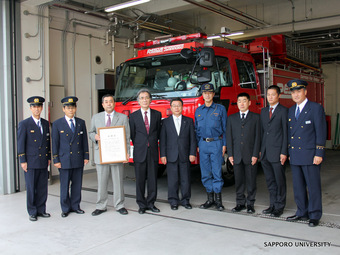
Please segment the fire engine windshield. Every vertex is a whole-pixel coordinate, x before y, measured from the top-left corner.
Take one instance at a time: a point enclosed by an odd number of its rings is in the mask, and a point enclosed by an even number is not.
[[[136,95],[141,88],[145,88],[149,89],[152,95],[167,98],[182,97],[196,97],[201,94],[200,89],[201,85],[197,83],[197,72],[202,69],[198,64],[194,71],[193,69],[196,59],[184,59],[179,54],[165,55],[147,58],[136,59],[126,62],[123,67],[115,91],[116,101],[123,101]],[[211,83],[215,86],[216,92],[218,92],[220,86],[232,86],[232,81],[230,67],[228,59],[224,57],[216,57],[216,62],[214,66],[207,69],[211,71],[212,77]]]

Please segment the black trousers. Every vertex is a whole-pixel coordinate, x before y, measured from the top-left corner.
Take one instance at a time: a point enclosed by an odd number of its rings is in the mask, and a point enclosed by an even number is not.
[[[270,206],[274,206],[274,208],[278,210],[282,210],[285,208],[286,202],[286,182],[285,167],[283,164],[282,166],[280,162],[269,162],[264,155],[263,160],[262,158],[261,163],[265,176],[267,185],[270,196]]]
[[[29,215],[37,215],[37,213],[46,213],[46,204],[48,192],[48,172],[47,168],[41,169],[34,169],[30,168],[24,173],[26,185],[27,209]]]
[[[60,173],[60,200],[62,212],[66,212],[65,213],[69,212],[73,210],[74,211],[80,209],[81,195],[82,182],[83,176],[83,167],[79,168],[65,169],[59,169]]]
[[[148,147],[146,159],[144,162],[135,162],[136,189],[136,202],[140,208],[148,208],[153,207],[157,197],[157,181],[158,161],[153,158],[151,154],[150,150]],[[147,184],[147,195],[145,198],[145,190]]]
[[[171,205],[177,205],[179,204],[184,205],[188,204],[191,197],[191,186],[190,163],[189,161],[185,162],[181,162],[178,160],[175,162],[167,162],[167,169],[168,191],[168,200]],[[179,198],[179,186],[181,190],[181,201]]]
[[[241,205],[245,205],[245,204],[253,206],[255,202],[256,190],[257,190],[256,183],[257,167],[257,163],[254,165],[248,164],[244,164],[242,160],[240,164],[234,164],[235,183],[236,193],[236,203]],[[247,196],[246,198],[244,193],[246,188],[247,188]]]

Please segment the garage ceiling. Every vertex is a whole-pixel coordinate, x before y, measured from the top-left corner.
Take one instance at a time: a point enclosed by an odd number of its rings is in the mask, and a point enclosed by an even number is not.
[[[321,1],[324,7],[320,16],[314,15],[318,12],[312,8],[316,6],[312,0],[194,0],[151,0],[151,2],[139,5],[113,13],[125,18],[130,17],[130,21],[138,19],[139,23],[144,25],[143,29],[148,29],[161,34],[169,34],[176,35],[197,32],[204,32],[208,34],[214,29],[207,26],[203,28],[197,25],[203,23],[200,17],[209,17],[217,16],[232,28],[239,28],[238,30],[248,31],[244,35],[234,39],[241,41],[247,40],[260,36],[282,33],[290,37],[295,41],[307,47],[311,48],[321,54],[323,63],[340,61],[340,15],[333,11],[340,8],[340,1],[330,0]],[[58,0],[49,3],[56,5],[65,5],[86,10],[88,14],[105,16],[104,8],[116,4],[129,1],[130,0]],[[274,17],[270,17],[270,13],[265,12],[268,8],[287,15],[281,19]],[[31,1],[40,2],[48,2],[45,0],[26,0],[27,2]],[[315,18],[310,18],[313,14]],[[336,19],[335,24],[332,19]]]

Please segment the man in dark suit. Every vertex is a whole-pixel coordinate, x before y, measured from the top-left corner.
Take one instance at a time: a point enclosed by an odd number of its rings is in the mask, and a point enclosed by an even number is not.
[[[33,221],[37,221],[37,216],[46,217],[50,217],[50,213],[46,213],[46,207],[48,184],[48,167],[50,163],[51,154],[50,149],[50,130],[48,121],[40,117],[45,99],[42,97],[34,96],[27,99],[27,101],[30,105],[30,109],[32,113],[32,116],[20,122],[18,128],[17,149],[19,160],[24,171],[27,193],[27,209],[29,216],[29,220]]]
[[[279,103],[280,93],[280,88],[276,85],[271,85],[267,91],[267,100],[269,105],[261,110],[261,131],[262,135],[261,152],[261,162],[270,196],[270,207],[262,211],[265,214],[269,214],[273,217],[278,217],[282,215],[286,202],[286,187],[285,164],[287,157],[287,149],[288,151],[287,142],[287,121],[288,109]]]
[[[60,177],[60,200],[62,212],[61,217],[67,217],[70,212],[75,212],[78,214],[83,214],[84,212],[80,207],[83,172],[84,165],[88,163],[89,159],[88,142],[86,126],[85,121],[79,118],[75,117],[77,107],[76,104],[79,98],[70,96],[62,99],[63,109],[65,116],[55,121],[52,127],[52,146],[54,165],[59,169]],[[70,186],[71,181],[71,192],[69,192]]]
[[[230,115],[227,122],[227,151],[230,163],[234,166],[236,197],[236,207],[231,210],[234,212],[239,212],[247,208],[247,213],[255,213],[254,205],[256,193],[256,183],[257,165],[260,149],[261,136],[260,115],[249,111],[249,107],[251,103],[249,94],[245,93],[240,93],[237,97],[237,104],[240,112]],[[247,187],[247,199],[244,194],[245,187]]]
[[[144,214],[147,209],[151,210],[153,212],[161,212],[154,204],[157,197],[157,186],[158,154],[158,143],[161,127],[161,112],[151,109],[150,110],[151,94],[148,89],[141,89],[137,94],[137,99],[142,109],[133,112],[130,116],[129,122],[130,126],[130,136],[134,146],[133,157],[135,167],[136,183],[136,191],[137,203],[139,207],[139,213]],[[147,181],[147,197],[145,197],[145,187]]]
[[[297,207],[295,215],[288,217],[287,220],[290,221],[305,220],[309,218],[309,226],[313,227],[317,226],[322,215],[321,186],[320,174],[321,166],[324,156],[324,149],[327,133],[325,115],[323,107],[316,103],[308,100],[306,87],[308,83],[302,80],[290,80],[287,84],[291,91],[292,99],[296,104],[289,109],[288,116],[288,149],[293,179],[294,196]]]
[[[172,210],[177,210],[179,203],[187,209],[191,209],[192,207],[189,202],[191,197],[190,162],[196,161],[196,140],[193,121],[191,118],[182,115],[183,107],[183,101],[179,98],[171,99],[170,106],[173,115],[163,120],[160,138],[160,155],[162,163],[167,165],[168,191],[168,200]],[[181,199],[180,201],[178,193],[179,189],[179,186],[181,186]]]
[[[91,128],[89,132],[89,137],[95,144],[94,160],[96,165],[98,185],[97,197],[96,210],[92,212],[92,216],[97,216],[107,211],[108,195],[108,185],[110,174],[112,179],[113,187],[113,201],[115,209],[121,214],[125,215],[129,213],[125,208],[124,203],[125,199],[124,194],[124,189],[123,178],[124,168],[123,163],[107,164],[101,164],[100,159],[99,146],[98,142],[100,139],[98,132],[98,128],[120,126],[124,126],[126,137],[126,142],[127,148],[126,155],[127,161],[124,163],[128,163],[130,144],[130,131],[128,117],[124,114],[114,111],[115,103],[113,95],[107,94],[102,97],[102,104],[104,111],[96,114],[92,117],[91,124]]]

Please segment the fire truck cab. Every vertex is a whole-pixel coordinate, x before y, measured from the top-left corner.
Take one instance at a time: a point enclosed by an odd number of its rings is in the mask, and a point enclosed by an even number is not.
[[[213,40],[208,40],[206,34],[198,33],[189,35],[170,38],[162,41],[158,40],[136,44],[135,48],[139,49],[137,57],[127,60],[117,69],[118,79],[115,93],[116,103],[115,110],[128,115],[140,108],[136,99],[137,92],[142,88],[148,88],[152,95],[151,108],[161,112],[163,118],[170,117],[171,113],[169,101],[173,98],[179,97],[184,101],[183,115],[193,118],[196,109],[204,103],[202,96],[201,85],[207,82],[212,83],[215,89],[215,102],[224,105],[229,115],[238,111],[236,102],[238,93],[247,92],[250,96],[252,102],[250,110],[259,113],[263,104],[258,76],[255,70],[254,60],[247,49],[227,43],[223,43]],[[233,182],[233,170],[226,162],[224,169],[224,174],[226,185]],[[160,164],[160,174],[165,169]],[[130,162],[134,162],[131,157]],[[225,159],[227,163],[227,154]]]

